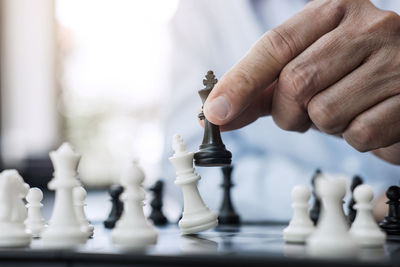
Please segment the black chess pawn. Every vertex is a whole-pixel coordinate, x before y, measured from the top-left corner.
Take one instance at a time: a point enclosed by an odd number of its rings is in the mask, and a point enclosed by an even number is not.
[[[386,194],[387,198],[390,199],[386,202],[388,205],[388,211],[387,215],[382,222],[379,223],[380,227],[389,235],[400,235],[400,199],[399,201],[400,195],[400,187],[396,186],[391,186],[387,189]]]
[[[231,178],[233,167],[231,166],[226,166],[221,168],[223,175],[223,183],[220,185],[223,189],[223,200],[220,208],[219,213],[218,221],[220,225],[239,225],[240,223],[240,218],[239,216],[234,209],[231,199],[231,188],[233,187],[233,183],[231,182]]]
[[[121,216],[123,211],[123,203],[120,199],[120,196],[124,190],[122,186],[118,185],[111,185],[109,189],[109,195],[111,196],[112,208],[108,217],[104,222],[105,229],[106,228],[112,229]]]
[[[213,124],[206,119],[202,110],[198,117],[204,121],[204,134],[202,143],[199,148],[199,151],[194,154],[194,162],[196,166],[203,166],[207,167],[218,166],[226,166],[231,164],[232,155],[230,151],[226,150],[225,145],[223,144],[219,128],[219,126]],[[209,94],[217,82],[215,76],[212,71],[208,71],[206,77],[207,78],[203,80],[203,84],[207,87],[199,91],[199,92],[203,105],[206,100]]]
[[[163,202],[162,197],[163,199],[163,188],[164,184],[162,180],[158,180],[149,190],[153,192],[153,199],[150,204],[152,208],[149,218],[152,220],[155,225],[164,225],[168,223],[168,221],[162,211]]]
[[[317,195],[316,188],[316,181],[322,174],[321,170],[319,169],[317,169],[313,175],[311,179],[312,187],[312,193],[314,200],[312,207],[310,210],[310,217],[314,224],[315,226],[317,223],[319,218],[321,207],[321,203],[320,199]]]
[[[352,195],[351,199],[348,205],[348,220],[352,223],[354,220],[356,216],[357,211],[353,208],[356,203],[353,196],[353,193],[356,187],[362,184],[363,184],[363,182],[362,178],[357,175],[353,177],[352,182],[350,188]]]

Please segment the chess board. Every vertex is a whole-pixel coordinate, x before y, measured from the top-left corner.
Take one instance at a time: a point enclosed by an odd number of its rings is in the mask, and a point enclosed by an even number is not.
[[[368,249],[360,252],[360,257],[353,259],[344,259],[339,256],[335,259],[318,259],[307,256],[304,246],[285,244],[282,239],[282,230],[286,225],[269,223],[259,224],[245,224],[240,227],[224,226],[195,235],[182,236],[176,224],[172,224],[162,227],[157,227],[159,234],[158,244],[149,247],[126,250],[115,247],[111,242],[110,231],[98,223],[96,226],[94,238],[90,239],[87,244],[74,250],[47,250],[41,249],[40,240],[34,240],[30,248],[18,249],[0,249],[0,266],[7,266],[125,266],[254,266],[339,266],[396,266],[400,265],[400,242],[396,240],[388,241],[383,249]]]

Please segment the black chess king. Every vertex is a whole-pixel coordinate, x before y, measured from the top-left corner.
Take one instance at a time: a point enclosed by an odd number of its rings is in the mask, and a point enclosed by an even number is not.
[[[204,134],[202,143],[199,148],[199,151],[194,154],[194,162],[196,166],[210,167],[219,166],[227,166],[231,164],[231,160],[232,156],[231,152],[226,149],[224,144],[223,144],[219,128],[219,126],[213,124],[206,119],[202,110],[198,116],[200,120],[204,120]],[[211,91],[214,87],[218,80],[216,79],[214,74],[212,71],[208,71],[203,81],[203,85],[206,86],[204,89],[198,91],[201,98],[203,105]]]

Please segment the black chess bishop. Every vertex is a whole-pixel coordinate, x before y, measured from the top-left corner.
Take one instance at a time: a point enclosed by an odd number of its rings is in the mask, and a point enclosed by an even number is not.
[[[194,155],[194,162],[196,166],[212,167],[215,166],[226,166],[231,164],[231,160],[232,156],[231,152],[226,149],[224,144],[223,144],[219,128],[219,126],[213,124],[206,119],[202,110],[199,115],[198,114],[199,119],[204,121],[204,134],[202,143],[199,148],[199,149]],[[206,87],[198,92],[200,96],[204,106],[205,101],[217,82],[214,74],[212,71],[208,71],[203,82]]]

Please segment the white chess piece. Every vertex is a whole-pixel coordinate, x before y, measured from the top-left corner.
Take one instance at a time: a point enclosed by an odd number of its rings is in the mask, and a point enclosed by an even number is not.
[[[27,202],[26,207],[28,210],[27,220],[26,218],[25,223],[27,229],[32,235],[35,239],[40,237],[43,230],[47,227],[45,221],[42,216],[40,210],[43,205],[41,202],[43,198],[43,192],[38,188],[31,188],[28,193],[26,197]]]
[[[314,225],[309,216],[308,212],[309,204],[308,204],[311,194],[311,193],[308,187],[303,185],[299,185],[294,187],[291,193],[292,198],[293,202],[292,206],[293,210],[293,216],[288,226],[283,231],[283,237],[285,242],[292,243],[304,243],[308,237],[315,229]]]
[[[143,247],[157,243],[158,234],[153,225],[145,217],[143,209],[145,197],[145,192],[142,185],[144,178],[144,174],[136,161],[133,161],[124,171],[121,176],[121,184],[124,188],[124,192],[121,197],[124,204],[124,209],[120,219],[116,224],[115,228],[111,231],[112,242],[116,245],[123,247]]]
[[[346,181],[340,177],[330,178],[323,177],[317,180],[317,191],[321,199],[324,208],[317,226],[317,228],[311,236],[306,241],[307,245],[306,249],[309,254],[316,257],[326,257],[330,258],[339,257],[356,257],[358,252],[358,247],[357,245],[350,235],[348,231],[349,226],[344,214],[343,207],[343,201],[346,191]]]
[[[199,175],[194,172],[193,163],[194,152],[187,152],[184,141],[178,134],[173,137],[173,147],[175,154],[169,158],[170,161],[176,170],[177,177],[174,184],[181,186],[183,194],[184,205],[184,209],[181,220],[179,222],[179,226],[183,234],[192,234],[212,228],[218,225],[217,214],[209,209],[207,207],[203,201],[197,187],[197,181],[201,179]]]
[[[24,223],[27,213],[23,200],[27,193],[28,193],[29,187],[23,180],[23,179],[16,170],[5,170],[0,173],[0,247],[26,247],[30,244],[32,236],[27,231]]]
[[[49,189],[55,190],[55,198],[52,215],[48,227],[42,232],[42,243],[43,247],[52,248],[71,248],[84,243],[87,241],[87,233],[83,232],[80,224],[75,213],[73,201],[73,188],[81,185],[77,178],[77,174],[76,170],[80,159],[80,155],[74,152],[72,148],[68,143],[64,143],[57,151],[50,152],[50,157],[54,167],[54,177],[48,184]]]
[[[84,208],[86,205],[85,201],[87,196],[87,192],[86,191],[82,186],[78,186],[73,189],[73,193],[74,203],[75,213],[83,231],[87,233],[88,238],[93,236],[94,232],[94,226],[90,224],[85,214]]]
[[[372,214],[373,207],[371,203],[373,196],[373,189],[368,184],[363,184],[356,187],[353,194],[355,199],[356,203],[354,207],[357,211],[356,217],[350,229],[350,233],[358,244],[363,247],[381,247],[385,244],[386,238],[386,234],[380,229],[375,220]]]

